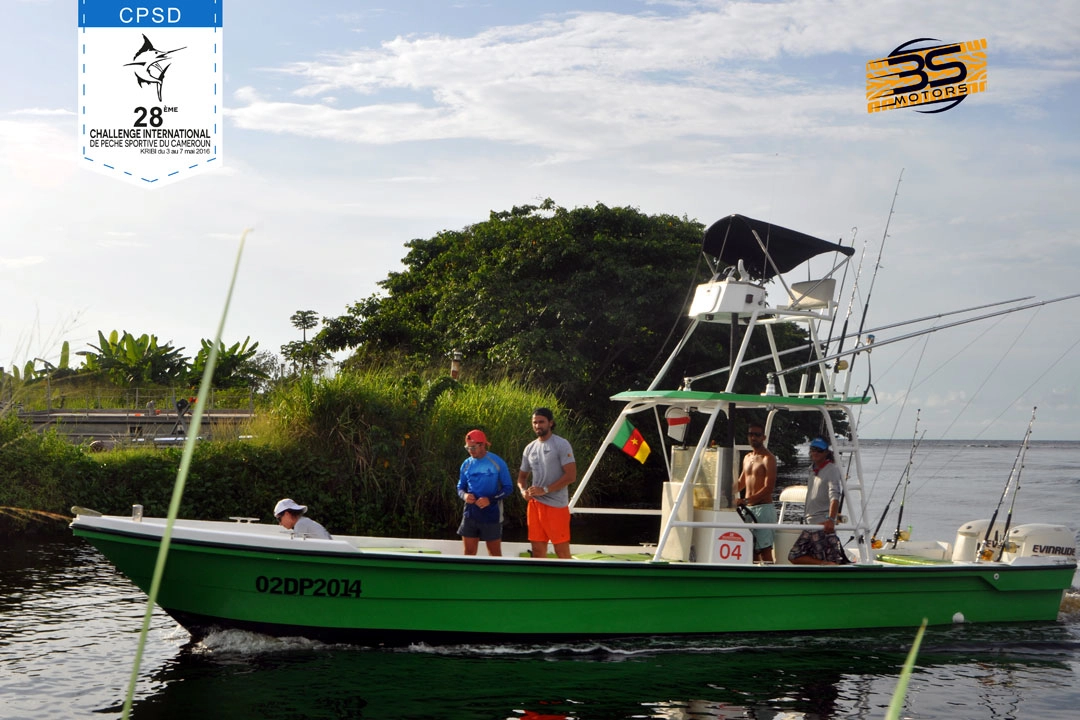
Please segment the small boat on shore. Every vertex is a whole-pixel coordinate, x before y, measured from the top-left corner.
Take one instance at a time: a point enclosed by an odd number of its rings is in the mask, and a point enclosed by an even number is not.
[[[869,342],[861,336],[849,352],[829,354],[819,329],[837,314],[835,273],[854,249],[734,214],[706,230],[702,249],[713,277],[693,295],[688,330],[649,387],[613,396],[623,406],[571,499],[572,513],[657,517],[660,533],[650,545],[573,545],[573,559],[530,558],[527,543],[503,543],[504,557],[464,556],[459,541],[334,535],[332,540],[311,538],[242,517],[229,522],[176,520],[157,604],[198,638],[217,628],[241,628],[278,636],[302,636],[332,642],[388,644],[594,639],[625,636],[914,627],[922,623],[1054,621],[1076,569],[1076,539],[1066,526],[1034,523],[958,518],[955,538],[916,543],[896,538],[884,549],[871,532],[855,412],[870,399],[849,393],[852,367]],[[786,489],[778,522],[752,526],[775,530],[775,563],[754,563],[750,527],[737,511],[739,454],[750,447],[734,443],[734,425],[749,418],[764,424],[767,436],[777,420],[806,413],[819,423],[843,470],[844,507],[837,525],[849,563],[831,566],[790,565],[786,551],[807,526],[789,509],[801,503],[806,490]],[[652,509],[585,506],[586,490],[630,418],[655,422],[668,477]],[[73,532],[91,543],[142,590],[149,592],[154,566],[167,523],[163,518],[109,516],[74,508]],[[673,390],[661,387],[693,332],[709,325],[729,328],[733,353],[726,366],[687,377]],[[809,361],[785,366],[773,329],[782,322],[805,326]],[[835,253],[838,265],[821,280],[788,284],[782,275],[822,253]],[[742,369],[761,360],[770,364],[768,383],[755,394],[736,390]],[[763,332],[772,351],[764,358],[746,359],[753,333]],[[770,302],[765,282],[781,284],[781,302]],[[665,420],[678,418],[679,431],[665,433]],[[684,428],[695,428],[698,440],[685,443]],[[721,387],[699,388],[722,377]]]

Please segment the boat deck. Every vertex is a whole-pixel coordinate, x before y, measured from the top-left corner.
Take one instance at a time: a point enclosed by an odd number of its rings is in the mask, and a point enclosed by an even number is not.
[[[330,540],[299,536],[276,525],[254,522],[249,518],[239,518],[231,522],[188,520],[176,520],[172,532],[172,542],[187,542],[200,545],[275,551],[303,555],[354,556],[364,554],[421,556],[435,558],[465,558],[461,540],[336,535]],[[708,561],[674,558],[655,559],[655,544],[614,545],[581,543],[572,545],[572,559],[578,561],[608,563],[656,563],[673,565],[745,567],[766,566],[791,567],[784,557],[777,563],[754,563],[745,558],[740,561]],[[876,555],[870,562],[862,561],[855,550],[850,554],[851,566],[883,566],[888,567],[923,566],[997,565],[989,562],[970,563],[951,559],[948,545],[939,543],[912,543]],[[164,535],[166,519],[147,517],[137,521],[127,516],[80,516],[71,524],[106,533],[146,538],[155,542]],[[502,542],[502,557],[489,557],[482,546],[476,559],[497,562],[517,562],[531,560],[531,545],[526,542]],[[777,533],[794,537],[804,525],[793,524]],[[1038,564],[1035,558],[1013,560],[1014,564]],[[548,558],[555,559],[556,555],[549,553]]]

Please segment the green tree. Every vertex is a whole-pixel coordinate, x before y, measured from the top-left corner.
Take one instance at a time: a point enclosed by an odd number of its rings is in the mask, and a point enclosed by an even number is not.
[[[440,367],[453,348],[466,353],[470,374],[515,375],[556,391],[562,403],[586,421],[606,426],[615,412],[609,397],[621,390],[645,388],[690,323],[685,311],[695,285],[709,279],[701,257],[702,223],[670,215],[646,215],[633,208],[601,205],[567,210],[547,200],[537,206],[528,205],[490,214],[486,221],[408,243],[403,271],[390,274],[380,285],[384,292],[354,303],[343,316],[325,319],[315,341],[328,350],[355,349],[347,364],[384,363],[395,358],[412,366]],[[727,326],[699,329],[662,382],[664,387],[679,386],[683,378],[726,365],[730,354]],[[765,389],[766,362],[743,369],[738,390],[757,393]],[[805,343],[805,331],[785,322],[773,328],[781,349]],[[695,390],[723,390],[726,373],[696,382]],[[754,336],[749,358],[769,352],[764,332]]]
[[[54,380],[74,375],[77,371],[69,367],[70,351],[70,345],[68,341],[63,341],[57,366],[46,359],[37,357],[27,361],[23,367],[22,380],[29,383],[46,379],[46,378]],[[18,368],[13,368],[18,379]],[[41,363],[42,369],[37,369],[37,363]]]
[[[257,363],[258,349],[258,342],[250,343],[250,336],[241,343],[236,343],[228,347],[220,342],[212,383],[214,388],[256,388],[270,378],[269,374]],[[210,339],[202,339],[199,351],[193,360],[188,377],[188,383],[197,386],[205,369],[213,343]]]
[[[298,310],[289,318],[294,327],[302,331],[302,341],[307,343],[306,331],[317,327],[318,323],[317,312],[310,310]]]
[[[294,372],[308,372],[317,373],[329,364],[332,358],[320,341],[307,341],[306,332],[318,326],[317,312],[310,310],[298,310],[289,318],[293,325],[302,331],[302,340],[289,342],[281,347],[281,352],[286,361],[291,363]]]
[[[488,220],[457,231],[445,231],[428,240],[411,240],[404,262],[405,268],[380,283],[386,295],[370,297],[351,306],[345,316],[327,319],[316,340],[330,350],[356,348],[383,357],[394,354],[440,362],[452,348],[463,350],[472,365],[521,373],[557,390],[568,406],[580,408],[617,391],[640,384],[656,369],[655,354],[674,325],[681,324],[681,309],[697,263],[703,226],[694,221],[669,215],[648,216],[632,208],[595,207],[566,210],[548,200],[538,206],[525,205],[506,212],[492,212]]]
[[[89,345],[96,352],[82,351],[75,353],[84,357],[82,369],[86,372],[100,372],[116,384],[123,385],[140,382],[166,385],[184,379],[189,371],[188,360],[181,354],[182,348],[174,348],[171,343],[159,344],[157,336],[145,334],[137,337],[126,331],[121,335],[115,330],[107,337],[99,330],[99,345]]]
[[[271,351],[260,351],[252,361],[259,374],[266,378],[255,386],[255,390],[262,391],[268,389],[283,379],[285,375],[284,366],[277,355]]]
[[[281,346],[281,352],[286,361],[291,364],[293,373],[311,372],[317,374],[331,362],[331,355],[323,350],[317,343],[296,341],[292,341]]]

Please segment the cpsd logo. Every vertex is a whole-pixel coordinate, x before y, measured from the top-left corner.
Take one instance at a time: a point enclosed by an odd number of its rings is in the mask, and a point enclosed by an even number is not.
[[[866,68],[866,92],[868,113],[896,109],[945,104],[935,109],[916,110],[922,113],[939,113],[953,108],[971,94],[985,91],[987,74],[986,39],[933,45],[916,48],[912,46],[922,43],[940,43],[934,38],[920,38],[907,42],[893,50],[888,57],[868,62]]]
[[[159,7],[150,8],[146,7],[122,7],[119,12],[119,20],[124,26],[132,23],[139,24],[153,23],[159,25],[165,23],[176,24],[181,22],[181,9],[174,7],[163,8]]]

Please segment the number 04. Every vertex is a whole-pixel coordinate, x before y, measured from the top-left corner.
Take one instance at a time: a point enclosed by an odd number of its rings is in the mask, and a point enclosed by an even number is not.
[[[720,544],[719,549],[720,558],[725,560],[730,558],[741,559],[741,546],[737,544],[733,545],[725,542]]]

